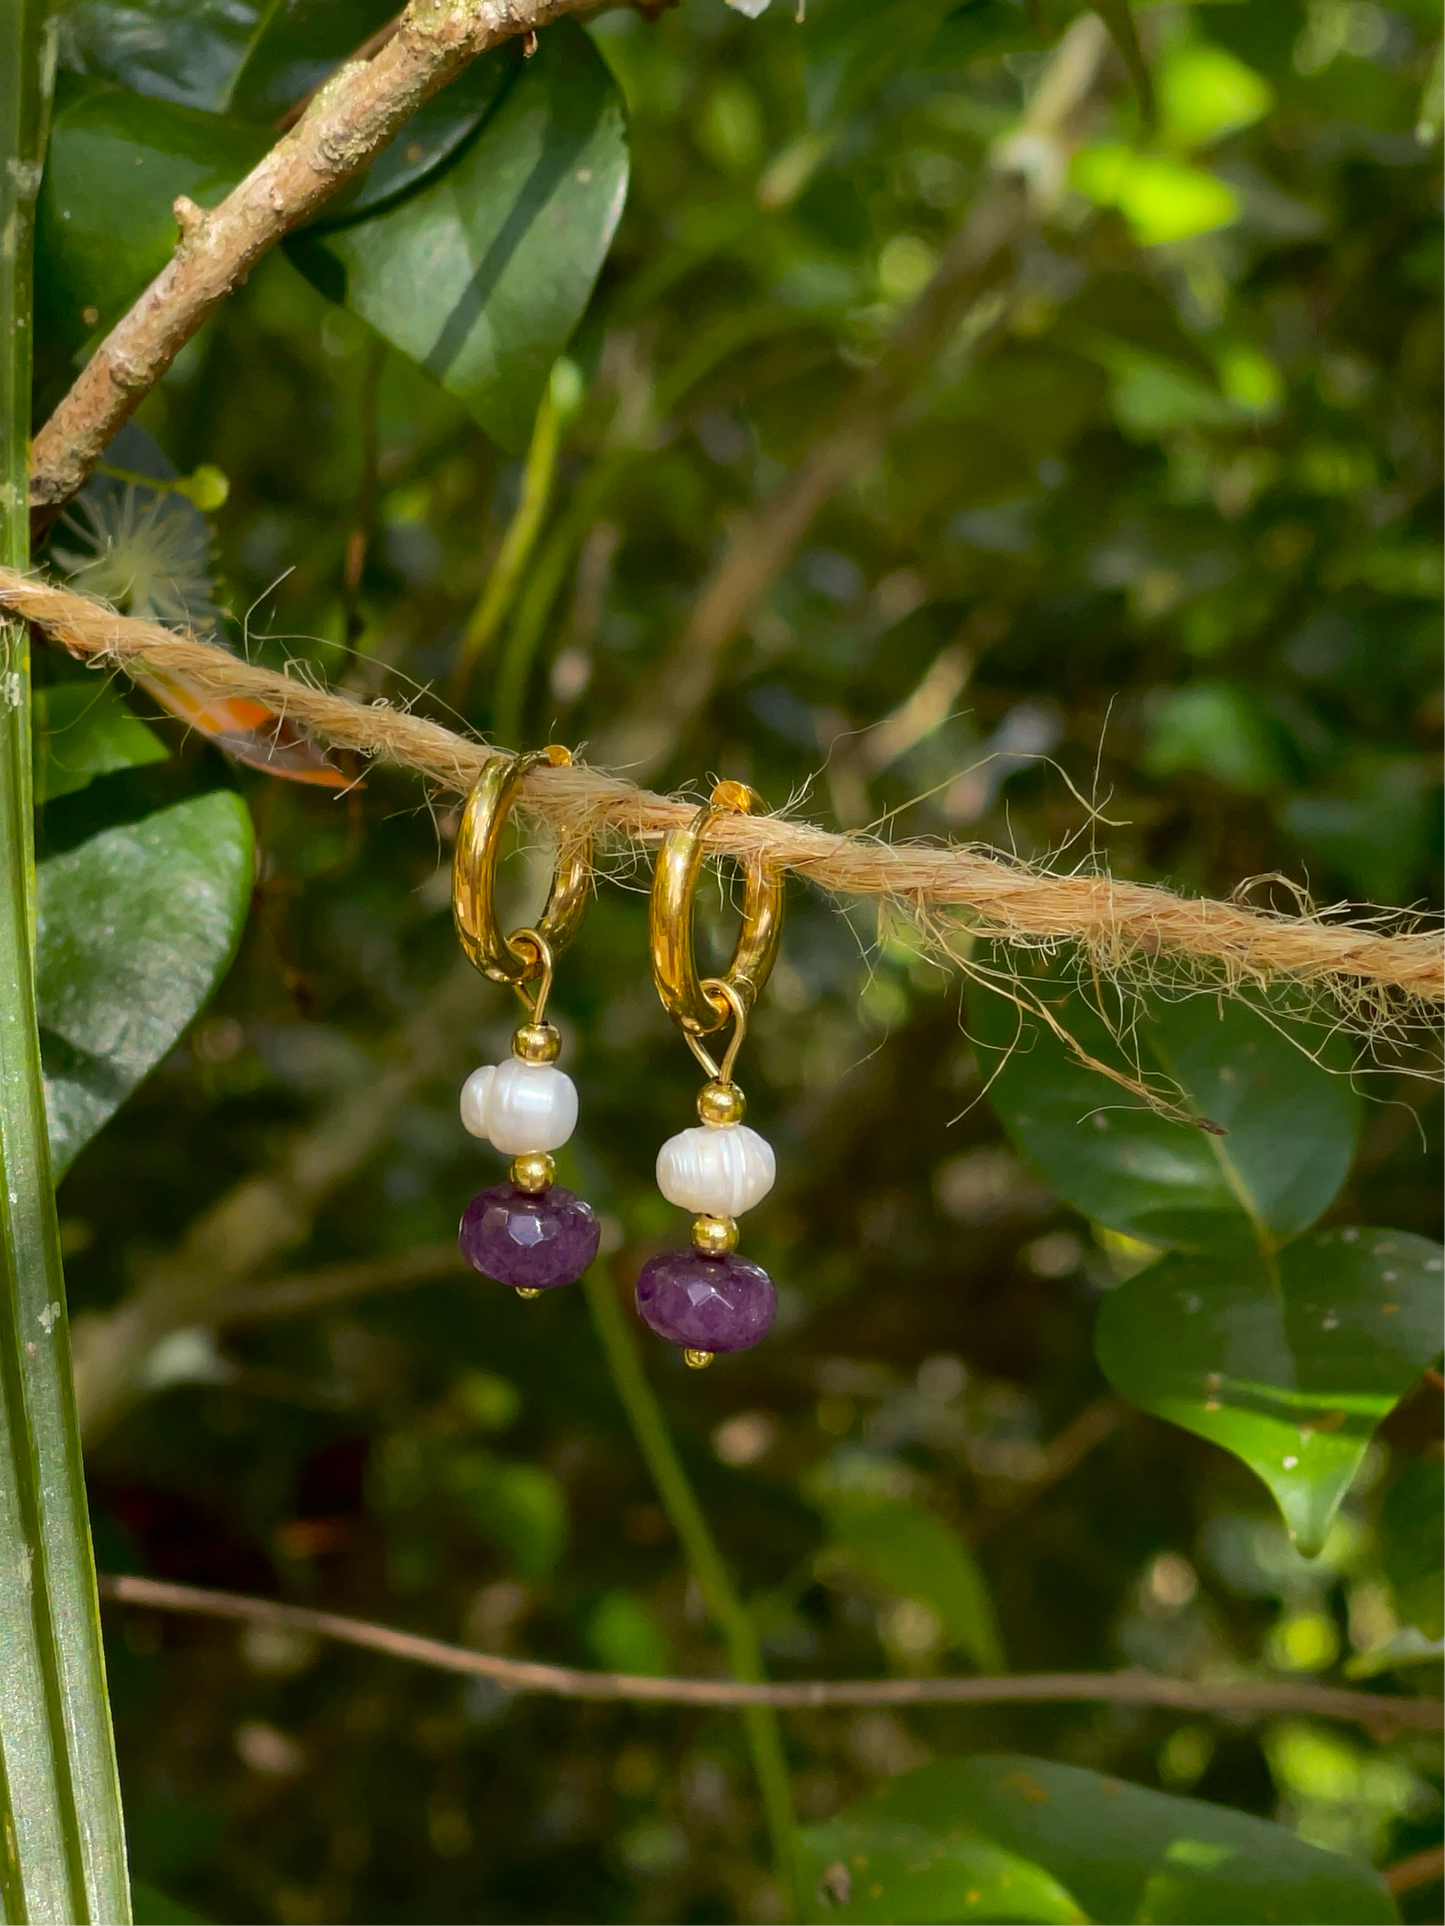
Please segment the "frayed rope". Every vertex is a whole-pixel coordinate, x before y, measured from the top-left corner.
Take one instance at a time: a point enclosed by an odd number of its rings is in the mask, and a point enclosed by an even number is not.
[[[940,912],[952,912],[952,941],[963,932],[1038,954],[1076,943],[1106,975],[1230,992],[1294,987],[1332,999],[1347,1027],[1375,1037],[1437,1014],[1445,998],[1445,957],[1439,932],[1410,926],[1419,920],[1396,910],[1348,920],[1342,911],[1284,914],[1232,901],[1197,899],[1095,873],[1053,874],[975,846],[839,834],[782,816],[717,818],[709,838],[718,854],[760,857],[837,895],[886,897],[937,934]],[[35,624],[74,655],[95,666],[180,677],[203,696],[249,698],[335,747],[412,770],[443,792],[465,796],[497,749],[380,700],[367,704],[244,661],[217,644],[118,613],[101,603],[18,571],[0,568],[0,605]],[[695,813],[696,802],[664,797],[581,763],[535,771],[527,778],[523,806],[562,838],[591,833],[651,846]]]

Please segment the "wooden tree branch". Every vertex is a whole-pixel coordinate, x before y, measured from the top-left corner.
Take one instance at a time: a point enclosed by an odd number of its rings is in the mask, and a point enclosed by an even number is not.
[[[102,1576],[101,1597],[132,1607],[266,1625],[332,1640],[465,1676],[487,1678],[511,1692],[587,1700],[728,1708],[762,1705],[791,1709],[860,1706],[961,1705],[1057,1702],[1110,1702],[1216,1714],[1233,1719],[1295,1713],[1358,1723],[1378,1732],[1408,1729],[1436,1730],[1445,1725],[1445,1705],[1433,1700],[1274,1681],[1217,1684],[1173,1679],[1140,1672],[763,1683],[640,1676],[590,1671],[491,1655],[366,1621],[268,1600],[132,1576]]]
[[[34,440],[30,484],[32,508],[48,518],[84,485],[107,444],[212,311],[241,283],[260,258],[373,161],[417,109],[476,57],[509,38],[529,34],[595,0],[411,0],[392,33],[369,59],[351,59],[321,88],[297,123],[216,209],[178,208],[179,243],[170,262],[111,331]]]

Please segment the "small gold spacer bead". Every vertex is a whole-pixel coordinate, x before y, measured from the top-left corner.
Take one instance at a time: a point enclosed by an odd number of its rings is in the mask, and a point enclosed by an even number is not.
[[[736,1249],[739,1241],[739,1228],[733,1218],[701,1214],[694,1221],[692,1228],[693,1248],[703,1255],[720,1256]]]
[[[742,1121],[746,1110],[746,1102],[742,1090],[734,1083],[711,1080],[702,1087],[697,1096],[697,1113],[703,1125],[714,1128],[736,1125]]]
[[[683,1354],[685,1364],[690,1368],[696,1370],[704,1369],[713,1362],[714,1353],[703,1349],[693,1348],[686,1348]]]
[[[512,1039],[512,1052],[515,1057],[525,1062],[537,1064],[549,1064],[555,1062],[560,1054],[561,1038],[557,1029],[549,1023],[523,1023],[514,1031]]]
[[[747,813],[751,811],[753,794],[748,785],[733,779],[725,779],[718,782],[711,792],[710,801],[716,807]]]
[[[540,1297],[543,1293],[541,1287],[516,1287],[515,1293],[519,1298],[529,1300]]]
[[[545,1152],[536,1152],[520,1155],[513,1160],[510,1169],[511,1181],[516,1189],[528,1194],[539,1195],[550,1188],[555,1178],[555,1162],[551,1155]]]

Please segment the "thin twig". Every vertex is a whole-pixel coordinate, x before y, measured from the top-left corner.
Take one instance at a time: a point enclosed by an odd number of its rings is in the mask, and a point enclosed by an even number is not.
[[[107,336],[36,437],[31,451],[31,507],[50,515],[79,491],[107,444],[212,311],[241,283],[260,258],[373,161],[415,111],[477,56],[507,39],[531,33],[583,5],[586,0],[411,0],[393,32],[371,57],[348,60],[320,89],[299,120],[220,204],[209,211],[183,199],[177,203],[179,242],[169,263]]]
[[[1166,890],[1091,873],[1063,875],[1044,872],[975,846],[842,835],[777,815],[720,817],[708,834],[715,852],[795,871],[825,890],[847,895],[885,895],[921,913],[947,907],[964,913],[973,932],[1032,950],[1066,941],[1083,945],[1101,971],[1157,968],[1162,960],[1201,973],[1209,988],[1260,987],[1290,981],[1339,996],[1347,1011],[1364,995],[1392,993],[1426,1013],[1445,1003],[1439,934],[1253,909],[1241,902],[1183,898]],[[116,613],[97,601],[11,569],[0,568],[0,604],[36,623],[77,656],[101,667],[179,675],[205,696],[248,696],[334,745],[411,769],[450,794],[466,795],[496,749],[381,701],[365,704],[241,660],[216,644]],[[652,847],[696,812],[693,802],[663,797],[581,763],[532,772],[523,791],[524,806],[564,837],[605,832]]]
[[[490,1679],[511,1692],[591,1700],[729,1708],[763,1705],[784,1709],[866,1706],[1067,1702],[1110,1702],[1216,1714],[1229,1719],[1296,1713],[1358,1723],[1375,1730],[1406,1728],[1433,1730],[1445,1726],[1445,1703],[1272,1680],[1219,1684],[1171,1679],[1140,1672],[758,1683],[722,1680],[648,1677],[592,1671],[499,1657],[359,1619],[263,1599],[137,1577],[103,1575],[99,1581],[102,1596],[122,1605],[271,1626],[333,1640],[454,1673]]]

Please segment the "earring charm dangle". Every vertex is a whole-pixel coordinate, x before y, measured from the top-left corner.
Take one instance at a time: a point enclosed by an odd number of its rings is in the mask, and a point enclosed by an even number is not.
[[[567,749],[553,745],[538,753],[490,759],[466,803],[453,859],[453,912],[459,940],[470,962],[491,979],[511,985],[525,1006],[526,1018],[514,1032],[510,1060],[480,1067],[469,1076],[460,1095],[464,1128],[512,1158],[508,1182],[480,1190],[463,1213],[458,1238],[463,1255],[478,1272],[528,1298],[577,1280],[597,1255],[600,1227],[591,1206],[555,1181],[553,1153],[569,1140],[577,1123],[578,1103],[575,1085],[557,1065],[562,1039],[546,1015],[556,956],[577,933],[590,877],[586,843],[567,844],[560,851],[547,905],[534,927],[503,933],[495,911],[495,881],[503,828],[528,770],[545,763],[563,767],[572,760]]]
[[[699,1123],[664,1142],[656,1162],[657,1184],[667,1200],[695,1214],[691,1251],[663,1253],[644,1265],[635,1288],[639,1313],[657,1334],[682,1347],[689,1366],[703,1368],[716,1353],[748,1350],[766,1335],[776,1315],[777,1291],[766,1270],[738,1254],[738,1216],[762,1201],[776,1181],[772,1147],[743,1121],[746,1105],[732,1074],[752,1006],[771,972],[781,935],[782,877],[754,857],[745,861],[742,929],[727,969],[720,978],[699,978],[693,949],[692,906],[710,827],[724,813],[750,813],[757,799],[743,784],[724,781],[690,823],[669,833],[658,856],[651,898],[650,940],[655,986],[708,1078],[697,1098]],[[716,1061],[702,1040],[732,1021],[732,1034],[721,1060]]]

